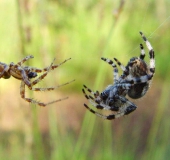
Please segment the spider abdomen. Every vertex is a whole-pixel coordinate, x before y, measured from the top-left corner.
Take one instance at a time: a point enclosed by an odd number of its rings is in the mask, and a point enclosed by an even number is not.
[[[146,83],[136,84],[132,87],[131,88],[128,92],[128,96],[131,98],[136,99],[143,97],[145,95],[149,88],[149,83],[148,82],[144,82]]]

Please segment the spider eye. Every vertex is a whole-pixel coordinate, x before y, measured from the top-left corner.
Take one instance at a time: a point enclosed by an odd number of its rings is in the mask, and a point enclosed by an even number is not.
[[[38,75],[37,74],[36,72],[31,72],[29,73],[28,74],[28,78],[34,78]]]

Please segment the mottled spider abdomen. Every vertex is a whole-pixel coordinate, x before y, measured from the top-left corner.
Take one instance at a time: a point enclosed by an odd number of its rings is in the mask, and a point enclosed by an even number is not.
[[[136,84],[132,87],[131,88],[128,92],[128,96],[134,99],[137,99],[143,97],[145,95],[149,88],[149,83],[148,82],[144,82],[146,83]]]
[[[140,98],[145,95],[149,88],[149,85],[150,81],[144,82],[145,83],[141,83],[139,82],[143,80],[142,79],[141,76],[148,75],[149,70],[146,63],[145,62],[145,61],[139,58],[135,57],[131,58],[127,65],[127,71],[128,69],[130,74],[130,78],[133,77],[138,78],[138,84],[134,84],[128,91],[128,96],[134,99],[136,99]]]

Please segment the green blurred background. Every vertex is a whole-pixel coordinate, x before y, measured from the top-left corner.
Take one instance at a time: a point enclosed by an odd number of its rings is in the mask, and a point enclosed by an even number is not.
[[[170,110],[170,90],[169,83],[170,79],[169,75],[170,63],[170,0],[147,0],[141,1],[131,0],[123,2],[122,0],[88,0],[84,1],[76,0],[2,0],[0,3],[0,45],[1,61],[8,64],[11,62],[17,62],[27,55],[34,55],[34,59],[29,60],[26,64],[32,66],[40,68],[47,66],[56,58],[55,63],[59,63],[70,57],[72,59],[48,75],[37,87],[55,86],[76,79],[76,81],[55,91],[47,92],[31,92],[27,89],[26,93],[27,97],[32,97],[41,101],[46,102],[64,97],[69,95],[69,99],[44,108],[35,105],[29,104],[20,97],[20,81],[13,78],[7,80],[1,79],[0,90],[0,159],[9,160],[35,160],[71,160],[84,160],[88,159],[97,160],[119,160],[148,159],[157,160],[170,158],[170,124],[169,120]],[[154,47],[156,58],[156,73],[152,85],[145,97],[138,100],[132,100],[139,108],[131,114],[112,121],[103,120],[88,112],[83,106],[84,103],[88,103],[81,91],[84,83],[92,89],[101,91],[109,84],[113,83],[112,68],[108,65],[99,59],[103,56],[111,59],[114,57],[118,58],[125,66],[129,59],[140,54],[139,44],[143,42],[138,31],[142,31]],[[145,60],[149,62],[148,53]]]

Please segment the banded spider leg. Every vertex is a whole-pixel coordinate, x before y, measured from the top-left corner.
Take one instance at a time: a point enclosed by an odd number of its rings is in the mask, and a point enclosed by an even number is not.
[[[52,104],[56,102],[58,102],[69,98],[67,97],[63,98],[46,103],[43,103],[35,100],[31,98],[26,98],[25,95],[25,85],[27,85],[30,90],[35,91],[49,91],[54,90],[71,83],[76,80],[74,80],[70,81],[63,84],[59,85],[55,87],[41,88],[33,88],[34,84],[35,85],[45,78],[50,71],[53,70],[63,64],[67,61],[71,59],[72,58],[67,59],[61,63],[57,65],[55,65],[53,64],[55,59],[53,61],[50,66],[43,69],[34,68],[30,67],[32,68],[26,68],[33,73],[38,73],[45,72],[35,80],[34,81],[29,83],[27,82],[29,79],[26,74],[22,74],[23,78],[22,82],[21,80],[20,93],[21,97],[26,100],[26,101],[32,103],[40,105],[38,106],[42,106],[44,107],[50,104]],[[24,59],[20,62],[18,63],[20,64],[24,63],[24,62],[29,59],[27,58],[28,59]],[[24,73],[24,70],[23,71]]]

